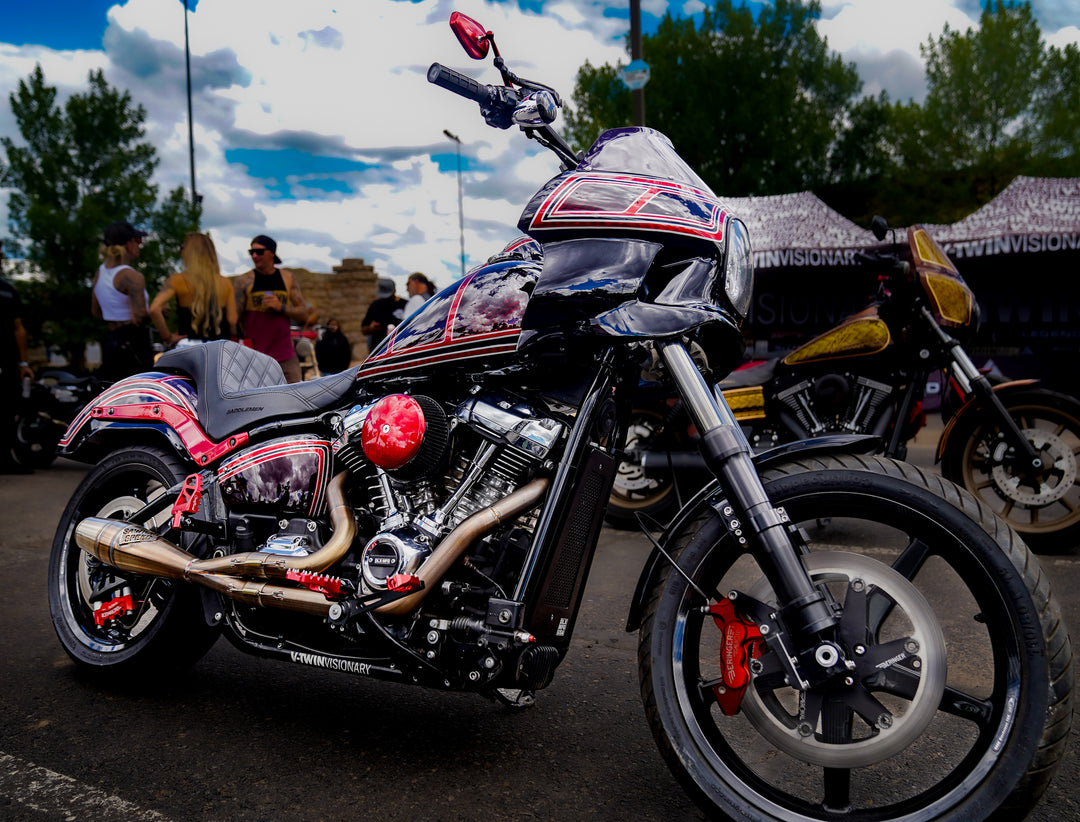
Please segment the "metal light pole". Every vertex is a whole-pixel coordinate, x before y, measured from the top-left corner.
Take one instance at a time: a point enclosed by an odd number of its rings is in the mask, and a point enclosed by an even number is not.
[[[640,11],[640,0],[630,0],[630,23],[631,57],[632,61],[638,61],[642,59],[642,41]],[[645,99],[643,87],[632,91],[633,120],[635,126],[645,126]]]
[[[457,166],[459,210],[459,229],[460,245],[461,273],[463,277],[465,273],[464,221],[463,223],[463,198],[461,168],[461,139],[448,130],[444,129],[443,134],[455,143],[457,152]]]
[[[187,89],[187,100],[189,127],[189,154],[191,183],[192,215],[196,211],[199,198],[196,192],[195,161],[193,134],[192,93],[190,57],[188,30],[188,1],[184,0],[185,57],[186,61]]]

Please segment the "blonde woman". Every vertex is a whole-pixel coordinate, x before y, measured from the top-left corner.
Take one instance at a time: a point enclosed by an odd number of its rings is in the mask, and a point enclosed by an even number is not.
[[[144,234],[125,221],[111,223],[104,231],[104,244],[101,251],[103,262],[95,276],[92,292],[91,310],[94,317],[104,320],[109,330],[102,344],[102,374],[112,379],[119,379],[149,368],[154,361],[147,324],[148,317],[145,278],[130,265],[138,257]]]
[[[184,270],[170,276],[150,307],[150,315],[163,342],[171,349],[182,340],[202,341],[224,339],[234,336],[238,318],[232,284],[221,274],[215,247],[208,234],[188,233],[180,252]],[[166,324],[164,310],[175,297],[177,305],[177,333],[171,332]]]

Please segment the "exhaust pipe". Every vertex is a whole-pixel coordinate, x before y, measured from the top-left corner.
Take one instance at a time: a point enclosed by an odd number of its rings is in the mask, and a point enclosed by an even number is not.
[[[331,603],[322,594],[302,588],[285,587],[249,579],[283,579],[291,571],[322,572],[344,557],[356,534],[355,521],[344,497],[344,483],[347,471],[335,476],[328,489],[329,514],[334,527],[333,535],[323,548],[305,557],[289,557],[263,552],[250,552],[201,560],[141,526],[121,521],[92,517],[82,520],[75,528],[76,543],[83,550],[108,564],[121,570],[201,584],[225,596],[247,604],[327,616]],[[404,614],[413,610],[473,541],[493,529],[503,521],[533,507],[542,497],[549,485],[549,479],[537,479],[483,510],[468,517],[443,540],[419,570],[418,576],[426,584],[422,590],[377,609],[381,614]]]
[[[443,539],[417,572],[417,576],[425,584],[421,590],[377,608],[376,613],[399,615],[412,612],[474,541],[496,527],[504,520],[517,515],[531,508],[542,498],[551,482],[546,478],[538,478],[488,507],[468,517]]]
[[[93,517],[82,520],[75,528],[75,539],[79,547],[106,563],[122,570],[148,575],[199,583],[233,599],[254,605],[326,615],[331,604],[320,594],[304,589],[242,582],[238,577],[285,578],[289,571],[322,572],[344,557],[356,534],[355,521],[344,497],[344,484],[348,472],[342,472],[331,480],[327,492],[329,513],[333,528],[333,535],[321,549],[305,557],[286,557],[269,553],[251,552],[207,559],[199,559],[156,534],[141,527],[120,521]]]

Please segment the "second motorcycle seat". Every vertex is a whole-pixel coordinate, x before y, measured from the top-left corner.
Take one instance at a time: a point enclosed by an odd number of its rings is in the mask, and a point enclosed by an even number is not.
[[[356,368],[320,379],[286,385],[281,366],[271,357],[230,341],[215,341],[167,352],[158,359],[154,370],[183,373],[193,378],[198,390],[197,417],[208,436],[219,441],[232,434],[258,424],[289,417],[314,414],[342,403],[348,398],[355,385]]]

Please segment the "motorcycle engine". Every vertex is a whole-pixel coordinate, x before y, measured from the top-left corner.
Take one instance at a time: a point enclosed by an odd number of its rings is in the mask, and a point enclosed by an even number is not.
[[[437,401],[428,397],[400,394],[390,395],[352,409],[344,421],[345,432],[336,454],[336,460],[363,481],[377,526],[360,553],[360,580],[367,591],[385,590],[391,576],[415,573],[441,540],[465,519],[508,495],[530,479],[565,434],[564,424],[536,412],[529,404],[508,395],[478,393],[458,403],[448,415]],[[530,530],[532,523],[518,522],[501,527],[480,542],[488,545],[522,543],[522,529]],[[485,561],[474,557],[476,568],[491,570],[498,564],[496,548]]]
[[[777,393],[777,399],[788,408],[809,436],[815,436],[827,433],[882,433],[888,421],[888,415],[880,415],[879,410],[893,392],[892,386],[861,375],[830,373],[811,380],[805,379]]]

